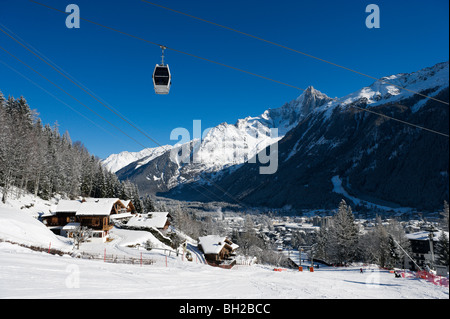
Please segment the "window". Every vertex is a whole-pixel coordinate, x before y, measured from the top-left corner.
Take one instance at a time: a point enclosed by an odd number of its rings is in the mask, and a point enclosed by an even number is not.
[[[166,86],[168,85],[170,80],[170,76],[168,68],[168,67],[163,66],[165,67],[156,67],[154,73],[153,77],[154,79],[155,85],[161,85]]]

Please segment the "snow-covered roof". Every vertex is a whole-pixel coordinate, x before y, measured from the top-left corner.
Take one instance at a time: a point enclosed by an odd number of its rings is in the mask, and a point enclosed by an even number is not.
[[[58,203],[58,204],[55,211],[56,213],[61,212],[77,212],[81,204],[81,201],[77,200],[60,200]]]
[[[413,240],[429,240],[429,236],[430,232],[428,231],[421,231],[419,232],[411,233],[406,235],[408,239]],[[438,241],[440,236],[441,236],[442,231],[435,231],[437,232],[433,232],[433,241]],[[444,232],[446,235],[448,239],[449,236],[449,232]]]
[[[116,198],[89,198],[81,204],[76,214],[77,215],[96,215],[105,216],[110,215],[113,205],[120,199]]]
[[[239,246],[236,244],[232,243],[231,245],[226,242],[228,241],[227,237],[220,236],[216,235],[206,235],[208,236],[199,237],[199,246],[201,246],[204,253],[207,254],[218,254],[222,249],[225,245],[229,245],[232,249],[233,250],[237,249]]]
[[[126,212],[128,213],[122,213],[111,215],[110,218],[111,220],[118,219],[126,218],[130,218],[134,215],[133,214]]]
[[[168,216],[169,212],[150,212],[152,213],[144,214],[140,214],[135,216],[130,219],[127,223],[128,226],[141,227],[145,227],[164,228],[165,225],[167,221]]]

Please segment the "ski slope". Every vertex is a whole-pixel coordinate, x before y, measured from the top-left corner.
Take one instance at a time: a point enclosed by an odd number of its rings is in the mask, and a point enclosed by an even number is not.
[[[317,299],[391,299],[416,298],[449,299],[449,292],[447,288],[435,286],[422,280],[397,278],[390,272],[367,269],[365,273],[361,274],[358,267],[342,268],[332,268],[322,267],[312,273],[289,270],[277,272],[270,268],[256,265],[252,266],[238,266],[229,271],[187,261],[171,260],[167,267],[161,263],[142,266],[138,265],[114,264],[34,252],[22,247],[4,242],[0,244],[0,298],[117,298],[124,299],[131,298],[198,299],[292,299],[296,298]]]
[[[373,267],[365,267],[364,273],[360,273],[360,266],[344,268],[321,267],[313,272],[289,270],[274,271],[273,267],[257,265],[247,266],[235,266],[231,271],[206,265],[200,253],[192,242],[187,243],[193,257],[191,262],[160,242],[150,232],[115,229],[111,231],[112,241],[104,243],[100,242],[81,243],[80,250],[101,256],[105,253],[114,256],[151,259],[155,262],[151,265],[107,263],[102,260],[90,260],[71,257],[67,254],[60,256],[32,250],[6,241],[46,248],[50,247],[69,253],[73,250],[71,242],[66,238],[55,235],[35,218],[35,211],[49,206],[36,200],[33,207],[20,209],[18,203],[0,204],[0,298],[38,298],[42,299],[59,298],[90,298],[125,299],[129,298],[200,299],[291,299],[299,298],[310,299],[449,299],[449,288],[436,286],[424,280],[412,278],[395,278],[393,274]],[[154,249],[147,251],[142,247],[149,239]]]

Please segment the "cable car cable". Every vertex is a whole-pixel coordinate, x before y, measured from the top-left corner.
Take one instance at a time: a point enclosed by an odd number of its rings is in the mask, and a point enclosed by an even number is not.
[[[0,22],[0,27],[4,28],[6,30],[31,49],[54,66],[64,73],[69,77],[87,90],[101,100],[111,108],[121,115],[126,118],[126,117],[105,101],[102,99],[83,84],[66,71],[37,49],[23,39],[11,30],[1,23]],[[30,80],[22,74],[19,72],[15,70],[15,71],[26,79],[27,79],[32,83],[38,86],[39,87],[40,86]],[[47,91],[45,91],[49,94],[53,96],[52,94]],[[113,134],[110,131],[109,134]],[[63,102],[59,100],[60,102],[65,103]],[[108,130],[102,129],[106,131]],[[73,111],[77,112],[76,110]]]
[[[241,72],[261,78],[303,91],[305,90],[296,86],[289,84],[276,80],[251,72],[241,69],[219,62],[205,58],[186,52],[177,49],[164,46],[166,49],[170,50],[199,59],[212,63],[226,67]],[[443,133],[414,124],[404,121],[370,110],[355,106],[350,106],[362,111],[366,111],[370,113],[378,115],[385,118],[418,128],[450,138],[448,134]],[[163,45],[125,32],[105,25],[99,23],[85,18],[80,17],[80,19],[87,22],[133,38],[148,43],[161,47]],[[65,15],[69,15],[66,12],[52,7],[38,2],[34,0],[29,0],[29,1],[42,6],[58,12],[64,13]],[[427,96],[417,92],[412,91],[408,89],[410,91],[416,94],[448,104],[448,103]],[[371,78],[378,80],[377,78],[373,77]]]
[[[300,90],[305,91],[302,88],[292,85],[276,80],[251,72],[219,62],[186,52],[157,43],[122,31],[99,23],[82,17],[80,19],[87,22],[110,30],[136,39],[141,41],[155,45],[159,47],[164,46],[166,49],[202,60],[225,67],[244,73],[268,80],[277,83]],[[29,1],[47,8],[68,15],[65,11],[57,9],[47,5],[38,2],[34,0],[29,0]]]
[[[127,134],[119,128],[99,114],[85,104],[79,100],[62,88],[47,78],[39,72],[26,63],[10,52],[1,46],[0,47],[1,51],[2,50],[17,60],[30,69],[49,82],[67,95],[95,114],[96,115],[105,121],[119,131],[134,141],[141,146],[145,148],[147,148],[145,146],[132,137]]]
[[[147,148],[146,146],[142,144],[132,137],[127,134],[119,128],[110,122],[93,110],[66,91],[50,80],[44,76],[39,72],[24,62],[13,54],[7,50],[0,46],[0,50],[1,49],[14,58],[33,71],[49,82],[60,90],[95,114],[111,125],[123,134],[134,141],[142,147]],[[0,27],[0,30],[18,43],[32,53],[37,56],[37,55],[11,36]],[[212,200],[212,198],[201,191],[199,189],[195,188],[188,183],[187,185],[204,196]],[[205,177],[205,179],[211,183],[214,187],[218,188],[217,184]],[[240,201],[228,194],[229,197],[241,205]],[[218,197],[219,201],[223,199],[210,191],[208,191]],[[162,145],[155,141],[160,147]],[[47,61],[46,64],[51,66]],[[43,61],[42,57],[39,59]],[[54,67],[51,68],[55,69]]]
[[[47,90],[13,67],[4,61],[0,59],[0,63],[22,77],[26,80],[46,93],[62,104],[64,105],[82,117],[90,122],[110,135],[115,138],[119,138],[118,137],[114,135],[114,134],[98,124],[89,118],[79,111],[60,99],[52,93]]]
[[[298,53],[325,63],[338,67],[357,74],[385,83],[421,96],[444,104],[449,105],[449,102],[443,101],[409,89],[377,78],[367,74],[358,71],[335,63],[312,55],[292,48],[286,46],[254,35],[244,32],[201,18],[173,9],[151,2],[147,0],[141,0],[141,1],[151,5],[183,15],[204,22],[238,33],[273,45],[280,47],[293,52]]]
[[[160,146],[162,145],[149,136],[143,131],[141,130],[130,121],[128,120],[116,111],[111,108],[91,93],[73,80],[41,57],[26,46],[2,28],[0,26],[0,31],[2,32],[12,39],[43,62],[49,66],[64,77],[93,98],[99,103],[101,104],[119,117],[124,121],[133,127],[145,136],[156,144]]]
[[[119,128],[94,111],[76,98],[66,91],[44,76],[39,72],[23,61],[7,50],[0,46],[1,51],[2,50],[27,67],[63,92],[102,119],[126,136],[131,139],[142,147],[147,149],[147,147],[139,142],[135,139],[124,132]],[[46,92],[62,103],[81,115],[93,123],[100,128],[111,134],[113,134],[107,131],[96,123],[74,109],[64,102],[60,100],[52,94],[47,91],[34,82],[29,79],[25,76],[11,67],[1,60],[0,62],[12,70],[15,71]],[[187,185],[207,198],[214,201],[211,197],[205,194],[201,191],[188,184]],[[202,186],[201,187],[207,190],[221,201],[222,199],[221,197]],[[204,178],[213,183],[213,186],[218,187],[214,185],[215,183],[206,178]],[[239,203],[235,198],[234,200]]]

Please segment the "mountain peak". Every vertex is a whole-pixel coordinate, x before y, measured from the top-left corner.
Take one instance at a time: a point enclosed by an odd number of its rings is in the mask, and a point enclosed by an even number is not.
[[[325,94],[316,89],[312,86],[308,86],[300,96],[296,99],[287,104],[291,108],[297,108],[301,115],[306,116],[315,109],[323,105],[328,102],[332,101],[333,99],[329,97]]]

